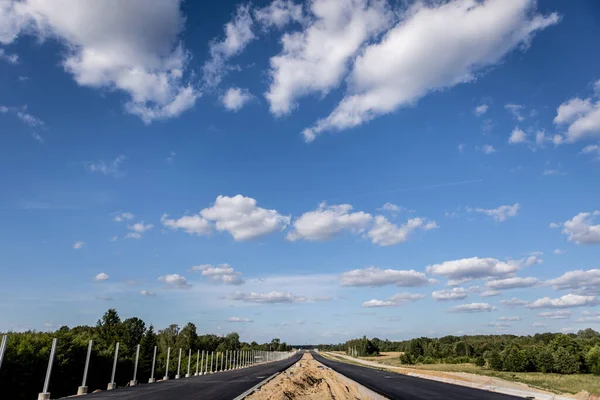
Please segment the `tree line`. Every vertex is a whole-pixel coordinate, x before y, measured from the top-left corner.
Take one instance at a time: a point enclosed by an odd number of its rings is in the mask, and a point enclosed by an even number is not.
[[[179,348],[183,349],[181,363],[183,374],[187,371],[188,353],[192,349],[191,363],[195,370],[197,351],[214,352],[259,350],[264,351],[289,351],[292,347],[277,339],[262,344],[241,342],[238,333],[232,333],[222,336],[211,334],[199,335],[194,323],[188,323],[182,328],[174,324],[156,332],[152,325],[147,326],[144,321],[136,317],[128,318],[122,321],[115,309],[109,309],[94,326],[79,326],[71,328],[64,326],[53,332],[43,332],[29,331],[20,333],[8,332],[8,340],[4,359],[0,368],[0,385],[7,398],[16,399],[33,399],[42,391],[53,337],[58,339],[49,391],[56,398],[75,394],[82,381],[83,372],[89,341],[93,339],[93,344],[87,381],[89,392],[98,389],[105,390],[110,380],[116,343],[119,342],[118,362],[116,370],[115,381],[118,386],[124,386],[132,379],[137,345],[141,345],[136,379],[140,382],[147,382],[150,377],[154,347],[157,346],[157,353],[154,377],[160,379],[165,375],[167,360],[167,349],[171,347],[171,355],[169,361],[169,374],[174,375],[177,370]]]
[[[392,341],[373,338],[353,339],[341,344],[318,345],[319,350],[332,351],[344,351],[348,354],[360,356],[372,356],[391,351],[404,352],[399,358],[402,364],[473,363],[479,366],[499,371],[522,372],[550,372],[564,374],[589,373],[600,375],[600,333],[589,328],[573,334],[553,333],[543,333],[530,336],[502,335],[446,336],[439,338],[422,337],[404,341]]]

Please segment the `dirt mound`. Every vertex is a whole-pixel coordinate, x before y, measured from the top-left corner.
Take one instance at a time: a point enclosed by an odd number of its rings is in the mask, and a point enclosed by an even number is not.
[[[355,385],[345,381],[336,373],[315,360],[309,353],[305,353],[301,360],[293,366],[262,387],[262,388],[246,398],[250,400],[334,400],[346,400],[365,399],[366,397],[362,395],[360,389]]]

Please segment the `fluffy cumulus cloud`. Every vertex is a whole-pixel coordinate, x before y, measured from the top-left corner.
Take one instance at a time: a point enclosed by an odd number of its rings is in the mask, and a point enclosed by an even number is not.
[[[99,173],[103,175],[118,177],[122,176],[123,174],[121,167],[126,158],[124,155],[119,155],[113,160],[107,161],[103,160],[86,162],[85,166],[89,172],[95,173]]]
[[[98,274],[94,277],[95,282],[96,281],[104,281],[109,279],[110,278],[109,275],[103,272]]]
[[[457,313],[471,313],[488,312],[495,311],[496,307],[492,306],[487,303],[471,303],[469,304],[465,304],[456,306],[449,309],[448,308],[448,312]]]
[[[203,218],[199,215],[184,216],[178,219],[169,219],[167,214],[162,214],[161,221],[163,225],[173,230],[181,229],[190,234],[201,235],[208,235],[212,232],[213,228],[211,222]]]
[[[228,60],[242,52],[250,42],[256,38],[253,29],[254,22],[251,14],[249,5],[240,5],[237,9],[234,18],[224,26],[224,37],[220,39],[214,39],[210,44],[209,50],[210,54],[209,60],[204,64],[203,68],[204,82],[207,87],[215,87],[221,82],[224,76],[231,68],[227,64]]]
[[[275,26],[279,29],[281,29],[291,22],[301,22],[304,18],[302,5],[296,4],[291,0],[273,0],[269,5],[254,11],[254,17],[256,21],[266,28]]]
[[[531,303],[527,304],[527,308],[568,308],[588,306],[594,306],[599,304],[598,299],[594,296],[585,296],[573,294],[568,294],[558,298],[553,299],[548,297],[541,298]]]
[[[497,318],[497,320],[502,321],[512,321],[510,322],[521,321],[522,319],[522,317],[518,316],[505,316]]]
[[[562,104],[558,107],[556,116],[554,120],[555,125],[567,127],[563,139],[567,142],[573,142],[588,138],[600,137],[600,100],[594,100],[591,98],[581,99],[583,98],[573,98]]]
[[[519,128],[515,128],[512,132],[508,140],[508,143],[512,144],[516,144],[523,143],[527,141],[527,135],[524,131]]]
[[[85,246],[85,242],[81,241],[76,241],[73,245],[73,249],[81,249]]]
[[[384,216],[376,216],[373,227],[368,232],[367,236],[372,239],[372,242],[381,246],[390,246],[405,242],[409,237],[412,232],[418,229],[427,230],[438,228],[438,226],[435,221],[428,221],[421,218],[417,218],[409,219],[406,224],[399,226],[392,223]]]
[[[300,97],[313,93],[327,94],[330,90],[338,86],[347,72],[348,62],[359,50],[365,41],[374,37],[388,27],[394,15],[383,0],[342,0],[333,2],[325,0],[315,0],[309,3],[305,22],[301,31],[285,32],[281,38],[282,52],[270,59],[270,72],[271,84],[265,95],[270,105],[271,112],[278,116],[290,113]]]
[[[192,267],[189,271],[197,272],[201,272],[202,276],[206,277],[215,282],[217,282],[234,285],[240,285],[245,282],[242,273],[235,271],[233,267],[228,264],[220,264],[216,266],[208,264],[204,264],[206,265],[201,265]]]
[[[148,297],[152,297],[155,296],[155,293],[144,289],[140,291],[140,295]]]
[[[514,297],[508,300],[501,300],[500,303],[508,307],[516,307],[523,306],[529,304],[529,302]]]
[[[234,87],[228,89],[222,97],[221,100],[223,105],[227,110],[236,112],[246,105],[253,97],[248,90],[242,88]]]
[[[465,299],[472,290],[466,289],[461,287],[457,287],[449,290],[447,289],[432,292],[432,297],[437,301],[443,301],[460,300]]]
[[[587,271],[581,270],[570,271],[557,278],[545,282],[557,290],[568,290],[581,295],[600,295],[600,269],[592,269]]]
[[[352,206],[348,204],[334,205],[329,206],[325,203],[321,203],[316,210],[305,213],[294,221],[292,231],[288,233],[287,238],[293,241],[302,239],[312,241],[325,241],[331,239],[344,231],[349,231],[355,233],[361,233],[371,224],[373,217],[369,214],[361,211],[357,212],[351,212]]]
[[[485,154],[488,155],[492,154],[496,152],[496,149],[491,145],[485,144],[487,145],[483,145],[479,150]]]
[[[488,111],[489,106],[486,104],[482,104],[476,107],[475,106],[474,112],[476,116],[480,116],[484,114]]]
[[[510,289],[531,287],[536,285],[539,283],[538,279],[531,277],[526,278],[516,277],[501,279],[486,281],[485,286],[491,289],[498,290],[503,290]]]
[[[331,114],[303,132],[306,141],[313,141],[322,131],[347,129],[361,124],[380,115],[392,112],[402,106],[411,105],[428,93],[475,80],[479,71],[487,66],[498,63],[506,54],[519,47],[524,48],[529,44],[534,34],[558,22],[560,17],[556,14],[544,16],[535,12],[535,0],[517,0],[509,2],[502,0],[489,0],[481,2],[473,0],[455,0],[447,2],[419,2],[407,8],[400,16],[395,25],[384,34],[380,40],[367,46],[355,59],[347,81],[347,90],[345,96]],[[343,43],[351,41],[347,34]]]
[[[178,289],[188,289],[192,287],[187,281],[185,277],[178,274],[168,274],[158,278],[158,281],[165,283],[169,288]]]
[[[18,55],[5,52],[5,50],[0,48],[0,60],[2,60],[6,61],[11,64],[17,64],[19,63],[19,59]],[[1,33],[0,35],[0,41],[2,38]]]
[[[291,303],[306,302],[308,298],[301,296],[297,296],[289,292],[272,291],[267,293],[254,293],[256,292],[246,293],[238,292],[231,295],[229,299],[251,303],[269,304],[286,303]]]
[[[132,225],[128,225],[129,232],[126,234],[125,238],[132,239],[140,239],[142,238],[144,233],[152,229],[154,225],[150,224],[146,224],[142,221],[143,222],[139,222]]]
[[[600,159],[600,146],[598,145],[587,145],[581,150],[580,154],[584,154],[593,156],[598,159]]]
[[[593,212],[582,212],[577,215],[563,224],[563,229],[562,233],[568,236],[568,240],[580,244],[600,244],[600,224],[594,225],[594,218],[600,215],[600,211],[595,211]]]
[[[505,222],[509,217],[513,217],[517,215],[520,207],[520,203],[517,203],[513,205],[503,205],[496,208],[488,209],[480,208],[470,209],[469,207],[468,211],[480,213],[484,214],[494,219],[499,222]]]
[[[571,311],[566,310],[561,310],[557,311],[543,312],[536,314],[537,317],[547,319],[566,319],[570,318],[572,315]]]
[[[251,319],[242,317],[229,317],[226,322],[241,323],[254,322]]]
[[[542,261],[536,256],[531,256],[520,260],[510,260],[505,262],[494,258],[482,258],[476,257],[447,261],[440,264],[431,265],[427,267],[427,272],[434,275],[443,276],[449,279],[449,284],[453,285],[478,279],[501,278],[510,277],[523,268],[534,265]]]
[[[381,307],[396,307],[400,306],[425,298],[425,296],[421,294],[403,293],[399,293],[390,297],[385,300],[381,300],[373,299],[362,303],[362,307],[370,308]]]
[[[155,0],[149,8],[146,0],[133,0],[124,2],[117,0],[98,1],[92,0],[61,0],[50,2],[33,0],[3,2],[0,23],[3,27],[0,33],[0,43],[8,44],[14,41],[19,34],[31,34],[41,39],[55,39],[64,45],[62,67],[82,86],[120,91],[129,95],[125,107],[128,112],[138,116],[148,123],[154,120],[177,116],[194,105],[200,94],[185,77],[188,55],[178,38],[184,26],[185,19],[182,14],[179,0]]]
[[[522,114],[522,112],[525,108],[525,106],[517,104],[511,103],[507,103],[504,107],[506,110],[510,112],[515,120],[522,122],[525,118]]]
[[[388,285],[395,285],[401,287],[409,287],[422,286],[434,283],[435,281],[428,279],[424,273],[411,270],[405,270],[383,269],[376,267],[369,267],[367,268],[354,270],[343,273],[340,278],[340,282],[342,286],[371,287],[378,287]]]
[[[113,220],[117,222],[121,222],[127,220],[131,220],[135,217],[134,214],[133,214],[129,212],[118,212],[113,218]]]
[[[258,207],[256,199],[239,195],[232,197],[219,195],[213,206],[202,210],[199,215],[207,220],[215,222],[216,229],[219,231],[225,231],[231,234],[236,241],[249,241],[277,231],[281,231],[289,225],[290,221],[290,217],[281,215],[275,210]]]

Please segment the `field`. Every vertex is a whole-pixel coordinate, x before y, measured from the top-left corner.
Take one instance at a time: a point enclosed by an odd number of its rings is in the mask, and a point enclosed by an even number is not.
[[[434,371],[450,373],[461,373],[458,378],[469,379],[463,374],[474,374],[497,378],[513,382],[517,382],[526,384],[532,387],[541,389],[556,393],[567,393],[574,394],[584,391],[600,396],[600,377],[589,374],[580,374],[564,375],[538,372],[522,373],[495,371],[476,366],[473,364],[432,364],[404,365],[400,363],[399,356],[403,353],[395,352],[386,352],[377,357],[360,357],[360,359],[376,362],[380,364],[404,368],[405,371],[412,370],[416,373],[430,374]]]

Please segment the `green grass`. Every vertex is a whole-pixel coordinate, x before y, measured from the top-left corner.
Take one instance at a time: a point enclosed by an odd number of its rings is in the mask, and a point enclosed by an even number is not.
[[[569,393],[574,394],[584,390],[596,395],[600,394],[600,377],[589,374],[581,374],[565,375],[535,372],[523,373],[506,372],[489,370],[472,364],[434,364],[404,365],[400,363],[399,359],[389,359],[375,360],[384,365],[399,366],[410,369],[438,371],[445,372],[461,372],[470,373],[503,379],[509,381],[519,382],[527,384],[533,387],[557,393]]]

